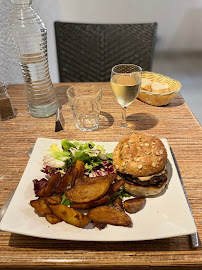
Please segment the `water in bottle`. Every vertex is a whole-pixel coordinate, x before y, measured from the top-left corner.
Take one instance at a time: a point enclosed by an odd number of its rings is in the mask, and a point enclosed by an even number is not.
[[[58,107],[58,101],[50,78],[47,54],[47,33],[45,25],[40,18],[34,11],[31,6],[32,0],[11,0],[13,4],[13,9],[8,22],[10,35],[15,49],[25,82],[27,106],[31,115],[35,117],[47,117],[55,113]]]

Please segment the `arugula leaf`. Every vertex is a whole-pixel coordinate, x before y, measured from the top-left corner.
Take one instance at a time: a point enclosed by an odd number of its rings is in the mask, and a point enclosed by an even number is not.
[[[75,159],[78,160],[83,161],[85,163],[92,161],[91,160],[88,154],[84,152],[78,151],[79,152],[75,152]]]
[[[65,194],[63,194],[61,200],[61,204],[63,204],[67,206],[70,206],[74,203],[68,199]]]
[[[87,150],[89,150],[93,148],[94,148],[95,144],[92,142],[84,142],[86,143],[78,142],[76,139],[74,142],[75,147],[79,150],[84,150],[82,151]]]
[[[112,160],[113,160],[113,153],[110,153],[106,154],[106,157]]]
[[[57,144],[54,144],[50,146],[50,150],[54,152],[62,152],[62,150],[60,150]]]
[[[97,145],[97,149],[101,151],[100,152],[101,154],[105,154],[105,151],[104,146],[101,146]]]
[[[76,148],[76,146],[68,140],[66,139],[62,139],[61,142],[62,148],[66,151],[68,151],[71,147]]]
[[[126,197],[131,197],[131,194],[126,191],[127,190],[122,189],[122,190],[118,196],[122,199]]]
[[[65,151],[61,152],[57,152],[50,150],[50,152],[53,158],[57,159],[58,160],[64,161],[70,158],[70,153]]]

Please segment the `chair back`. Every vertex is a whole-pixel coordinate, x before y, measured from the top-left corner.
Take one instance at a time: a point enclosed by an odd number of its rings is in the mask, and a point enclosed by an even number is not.
[[[93,82],[98,81],[102,82],[110,80],[110,75],[112,67],[117,64],[126,63],[131,63],[139,65],[142,67],[143,71],[151,71],[153,59],[156,37],[157,23],[129,24],[92,24],[76,23],[58,22],[58,21],[54,23],[55,29],[57,54],[60,82]]]

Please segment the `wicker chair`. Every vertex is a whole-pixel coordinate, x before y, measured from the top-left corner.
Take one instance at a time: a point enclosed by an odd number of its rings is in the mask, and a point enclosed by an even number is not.
[[[141,66],[143,70],[150,71],[152,66],[154,50],[156,38],[157,23],[131,24],[86,24],[78,23],[56,22],[54,23],[55,29],[57,54],[60,80],[62,82],[82,82],[109,81],[110,77],[111,69],[114,65],[122,63],[133,63]]]

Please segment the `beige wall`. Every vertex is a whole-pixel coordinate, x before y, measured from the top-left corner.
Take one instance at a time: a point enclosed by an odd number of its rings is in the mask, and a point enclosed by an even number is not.
[[[158,22],[158,34],[159,40],[156,49],[159,51],[170,50],[168,51],[185,50],[201,50],[202,46],[202,1],[200,0],[123,0],[65,0],[59,0],[58,2],[62,19],[66,21],[76,21],[98,23],[125,23]]]

